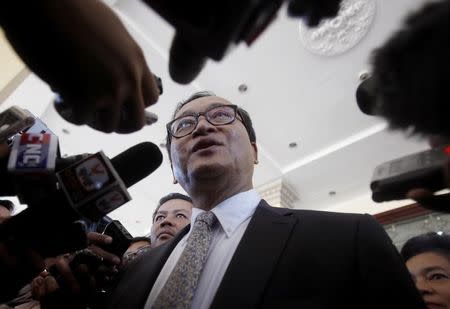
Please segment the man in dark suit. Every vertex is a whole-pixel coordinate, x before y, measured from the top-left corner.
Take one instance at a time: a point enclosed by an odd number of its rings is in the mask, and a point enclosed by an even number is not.
[[[198,93],[179,105],[168,127],[167,144],[175,182],[179,182],[193,200],[192,224],[170,241],[140,256],[123,271],[106,304],[106,308],[127,308],[131,309],[152,308],[326,308],[425,308],[402,261],[387,235],[371,216],[276,208],[270,206],[253,190],[252,179],[254,165],[258,163],[256,138],[248,113],[224,99],[209,93]],[[211,211],[217,220],[212,221],[206,257],[199,271],[191,272],[197,258],[185,259],[187,266],[179,265],[187,253],[191,238],[200,237],[194,232],[198,216]],[[196,241],[198,246],[198,251],[203,251],[203,241]]]

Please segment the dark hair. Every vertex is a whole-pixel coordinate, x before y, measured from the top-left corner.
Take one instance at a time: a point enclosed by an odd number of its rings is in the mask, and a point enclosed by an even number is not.
[[[375,51],[372,58],[373,68],[373,76],[376,87],[378,114],[388,120],[391,128],[398,129],[412,129],[413,133],[424,134],[438,134],[450,137],[450,128],[448,117],[450,111],[448,87],[450,83],[448,68],[450,51],[448,42],[450,25],[449,19],[450,1],[429,2],[420,10],[410,15],[406,20],[401,30],[396,33],[380,48]]]
[[[247,111],[238,106],[237,111],[240,117],[242,118],[242,122],[249,136],[250,142],[256,142],[256,135],[253,126],[252,121]],[[176,114],[182,107],[191,102],[199,98],[211,96],[217,96],[213,92],[209,91],[200,91],[193,94],[185,100],[179,102],[171,118],[174,119]],[[172,136],[167,130],[166,141],[166,146],[169,156],[169,160],[171,160],[171,154],[170,149]]]
[[[2,206],[6,208],[12,213],[14,211],[14,207],[15,209],[14,203],[9,200],[0,200],[0,206]]]
[[[160,199],[156,208],[152,216],[152,222],[153,222],[158,211],[163,204],[170,200],[177,199],[183,200],[188,202],[192,204],[193,203],[191,198],[188,196],[180,193],[174,192],[176,193],[170,193],[164,196]]]
[[[139,237],[135,237],[131,239],[130,245],[137,242],[142,241],[148,241],[146,242],[151,243],[151,241],[150,237],[144,236],[137,236]]]
[[[435,232],[431,232],[429,233],[423,234],[410,238],[404,245],[401,250],[401,255],[405,262],[416,255],[428,252],[434,252],[438,254],[442,255],[446,257],[450,260],[450,235],[446,234],[439,234]]]

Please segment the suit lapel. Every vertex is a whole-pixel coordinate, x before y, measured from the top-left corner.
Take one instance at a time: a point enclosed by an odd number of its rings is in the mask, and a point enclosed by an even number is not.
[[[297,222],[297,218],[293,217],[291,211],[287,209],[277,208],[270,207],[263,199],[258,206],[240,242],[223,278],[212,304],[211,308],[231,308],[235,307],[244,308],[256,307],[263,297],[264,290],[279,259],[282,254],[293,228]]]
[[[170,241],[158,247],[145,252],[135,260],[125,269],[117,287],[113,292],[110,299],[108,308],[120,308],[139,309],[144,308],[146,302],[152,288],[162,268],[175,247],[189,230],[190,225],[188,225]]]

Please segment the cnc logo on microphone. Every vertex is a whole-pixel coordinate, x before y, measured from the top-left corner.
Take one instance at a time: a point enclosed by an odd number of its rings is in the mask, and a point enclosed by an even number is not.
[[[76,175],[80,183],[85,190],[89,192],[91,191],[100,190],[105,184],[109,182],[110,178],[108,174],[107,168],[101,160],[96,157],[91,157],[83,162],[78,166],[76,168]]]
[[[56,153],[57,141],[57,137],[51,134],[45,133],[41,134],[33,133],[23,133],[16,141],[12,148],[8,168],[15,173],[33,172],[38,171],[43,173],[52,171],[54,168]]]

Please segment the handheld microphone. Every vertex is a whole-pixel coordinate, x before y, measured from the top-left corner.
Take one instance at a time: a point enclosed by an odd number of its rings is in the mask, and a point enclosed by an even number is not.
[[[20,108],[16,106],[13,106],[0,113],[0,143],[6,142],[10,138],[16,134],[32,126],[35,121],[35,117],[28,111]]]
[[[72,223],[82,217],[95,221],[130,200],[126,187],[130,187],[157,169],[162,162],[162,155],[159,149],[154,143],[144,142],[132,147],[110,160],[101,152],[90,156],[76,163],[57,173],[56,177],[59,189],[39,201],[28,202],[28,208],[2,224],[2,237],[12,237],[21,243],[35,249],[43,256],[52,256],[80,249],[86,247],[86,235],[81,227]],[[71,237],[62,237],[68,228]]]
[[[23,204],[29,204],[42,199],[47,195],[51,194],[52,188],[56,190],[55,183],[54,174],[57,152],[58,138],[54,135],[50,133],[23,133],[15,139],[9,158],[8,166],[8,170],[13,176],[16,190],[19,201]]]
[[[148,142],[144,142],[132,147],[110,160],[101,152],[92,155],[55,174],[70,206],[83,216],[92,221],[96,221],[105,215],[127,202],[131,199],[126,189],[151,173],[162,163],[162,155],[159,149],[155,144]]]
[[[143,1],[175,28],[176,32],[171,45],[169,60],[169,70],[171,78],[176,82],[182,84],[187,84],[194,80],[204,67],[207,59],[210,58],[216,61],[221,61],[232,48],[242,42],[250,46],[275,18],[283,2],[288,2],[288,14],[292,17],[304,18],[309,26],[317,26],[323,18],[336,16],[339,11],[341,0],[242,0],[238,1],[230,0],[215,2],[204,0],[185,1],[167,0],[145,0]]]

